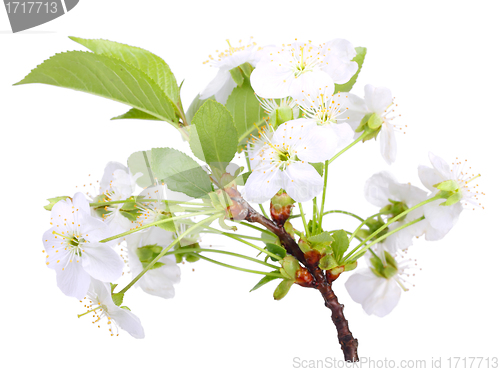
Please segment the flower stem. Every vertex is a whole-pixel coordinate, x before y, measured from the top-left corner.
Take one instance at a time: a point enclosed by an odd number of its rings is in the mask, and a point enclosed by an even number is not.
[[[185,218],[201,215],[205,215],[209,214],[213,212],[218,212],[214,209],[204,211],[195,213],[191,213],[180,216],[176,216],[157,221],[138,227],[126,232],[104,239],[99,242],[104,243],[113,240],[132,234],[138,231],[146,229],[150,227],[159,225],[168,222]],[[221,214],[216,214],[219,215]]]
[[[279,269],[280,267],[263,261],[255,258],[240,254],[228,251],[211,249],[203,248],[183,248],[167,252],[164,256],[172,255],[173,254],[194,253],[203,252],[216,253],[228,255],[244,259],[261,264],[268,267],[275,269]]]
[[[327,184],[328,174],[328,170],[329,162],[325,160],[324,171],[324,184],[322,198],[321,207],[320,212],[318,225],[320,230],[322,229],[322,222],[323,218],[325,201],[326,197]]]
[[[278,273],[268,272],[259,271],[248,269],[243,268],[223,263],[198,254],[197,253],[193,253],[192,255],[200,258],[207,261],[224,267],[240,271],[257,274],[260,275],[271,276],[279,278],[285,278],[282,274]]]
[[[323,215],[325,215],[333,213],[337,213],[349,215],[357,219],[362,222],[366,221],[361,217],[357,215],[347,211],[339,210],[332,210],[324,213]]]
[[[135,284],[147,271],[153,267],[155,263],[173,247],[179,242],[180,242],[182,238],[186,236],[203,225],[209,225],[213,221],[219,218],[223,213],[218,213],[203,220],[194,225],[187,229],[183,233],[178,235],[177,238],[172,241],[170,245],[165,248],[159,253],[157,257],[150,262],[147,267],[143,269],[143,271],[136,276],[130,283],[118,293],[123,294]]]
[[[301,214],[302,221],[303,223],[306,236],[309,237],[310,234],[308,229],[305,217],[303,210],[302,203],[298,203]]]
[[[371,216],[370,216],[361,223],[355,230],[352,234],[349,240],[349,244],[352,240],[363,226],[365,225],[368,220],[374,217],[376,217],[381,215],[384,214],[380,212],[375,214]]]
[[[356,260],[360,257],[369,249],[371,250],[371,247],[375,244],[385,239],[389,236],[401,230],[425,219],[425,216],[423,216],[419,218],[405,224],[391,231],[376,239],[367,245],[355,255],[356,256],[352,258],[352,260],[356,259]]]
[[[345,258],[347,258],[351,256],[355,251],[365,243],[372,239],[375,236],[382,231],[387,227],[394,222],[395,222],[409,213],[414,210],[424,205],[439,199],[443,197],[439,194],[418,204],[404,211],[398,215],[389,220],[383,225],[369,236],[361,243],[352,250]]]
[[[359,142],[368,135],[368,132],[365,131],[363,134],[358,137],[358,138],[343,149],[340,151],[326,163],[330,164],[341,155],[352,147]]]
[[[149,199],[134,197],[132,197],[128,199],[114,201],[89,203],[89,207],[97,207],[110,205],[117,204],[121,204],[130,202],[141,203],[145,203],[163,201],[169,204],[180,204],[200,206],[200,207],[207,206],[212,206],[208,203],[190,202],[178,201],[170,200],[158,199],[160,200],[154,199]]]

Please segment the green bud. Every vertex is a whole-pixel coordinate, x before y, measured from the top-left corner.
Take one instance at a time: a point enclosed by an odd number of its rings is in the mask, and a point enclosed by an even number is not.
[[[392,277],[397,274],[398,270],[398,266],[396,260],[391,256],[389,252],[385,251],[384,252],[386,264],[385,266],[379,256],[375,256],[371,257],[370,260],[373,266],[371,269],[373,273],[377,276],[382,277],[388,279]]]
[[[286,296],[294,282],[294,280],[292,280],[284,279],[277,287],[274,292],[273,296],[275,300],[280,300]]]
[[[338,275],[345,271],[345,266],[337,266],[330,269],[331,274],[334,275]]]
[[[283,258],[283,260],[281,264],[282,266],[281,273],[292,280],[295,280],[295,275],[296,271],[300,269],[300,265],[296,258],[290,255],[288,255]]]
[[[353,261],[355,262],[351,262],[344,265],[344,270],[345,272],[354,270],[357,266],[357,261]]]
[[[293,238],[295,233],[293,226],[289,220],[287,220],[283,226],[286,232]]]
[[[272,128],[276,128],[283,123],[287,122],[288,121],[293,120],[293,110],[288,106],[281,106],[276,109],[272,111],[269,117],[269,123],[274,127]]]
[[[299,247],[303,253],[305,253],[312,250],[311,245],[306,241],[304,237],[301,237],[298,243]]]
[[[372,114],[370,113],[368,114],[366,114],[362,119],[359,125],[355,131],[355,132],[360,133],[360,132],[364,132],[366,128],[365,127],[369,120]]]
[[[368,127],[373,130],[380,128],[383,122],[382,118],[377,114],[375,113],[371,115],[368,121]]]
[[[459,187],[458,183],[454,180],[446,180],[448,181],[444,181],[433,186],[443,191],[448,191],[452,192],[457,190],[460,188]]]
[[[381,209],[380,212],[394,217],[400,214],[406,210],[408,209],[408,207],[404,202],[398,201],[394,201],[390,199],[389,200],[391,203]]]
[[[46,199],[50,202],[45,206],[44,207],[46,210],[51,211],[54,205],[58,202],[62,200],[65,200],[69,198],[72,199],[68,196],[62,196],[58,197]]]

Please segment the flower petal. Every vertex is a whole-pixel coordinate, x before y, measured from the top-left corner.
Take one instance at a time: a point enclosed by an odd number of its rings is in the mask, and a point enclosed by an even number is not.
[[[389,200],[393,198],[393,196],[390,192],[391,187],[397,184],[395,177],[391,173],[386,171],[382,171],[371,176],[365,183],[364,192],[366,200],[372,204],[379,207],[383,207],[390,203]]]
[[[271,164],[264,164],[261,162],[258,168],[254,169],[248,178],[245,184],[245,194],[247,199],[252,202],[258,203],[262,203],[272,198],[280,189],[284,187],[282,172],[278,168]]]
[[[391,126],[387,124],[383,124],[382,127],[379,138],[380,142],[380,149],[382,156],[386,162],[390,165],[396,160],[397,148],[397,144],[394,131]]]
[[[115,320],[119,327],[128,332],[132,336],[137,339],[141,339],[145,337],[145,333],[139,318],[134,314],[128,310],[117,307],[111,311],[108,311],[108,313],[113,320]]]
[[[111,282],[119,278],[122,274],[124,263],[123,261],[115,251],[106,244],[100,243],[85,243],[81,245],[82,249],[82,255],[81,260],[83,269],[94,278],[106,282]]]
[[[316,196],[322,191],[323,185],[323,180],[314,167],[307,163],[294,163],[288,166],[284,172],[284,181],[285,185],[284,188],[289,195],[297,202],[305,202],[310,200]]]
[[[74,261],[68,264],[63,268],[65,269],[59,268],[56,271],[56,277],[57,285],[65,295],[75,297],[80,300],[84,298],[89,288],[90,282],[90,277],[88,273],[86,273],[81,264]]]
[[[387,108],[392,102],[392,96],[391,92],[388,88],[382,87],[374,87],[373,85],[367,84],[365,87],[365,102],[370,112],[376,113],[380,115],[384,113]]]

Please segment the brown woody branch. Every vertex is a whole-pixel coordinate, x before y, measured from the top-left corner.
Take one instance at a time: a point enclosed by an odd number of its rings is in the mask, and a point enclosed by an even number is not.
[[[359,360],[357,352],[358,342],[353,336],[348,327],[348,323],[343,313],[343,305],[339,303],[337,298],[332,289],[331,284],[327,279],[323,271],[318,266],[318,264],[306,259],[303,253],[296,242],[285,230],[282,226],[279,226],[256,211],[237,193],[232,193],[231,198],[239,207],[243,211],[248,211],[244,219],[250,222],[257,222],[279,237],[280,240],[288,253],[294,257],[305,266],[314,279],[312,287],[318,289],[322,295],[325,302],[325,306],[331,310],[332,314],[331,318],[337,329],[339,342],[343,351],[345,360],[354,362]]]

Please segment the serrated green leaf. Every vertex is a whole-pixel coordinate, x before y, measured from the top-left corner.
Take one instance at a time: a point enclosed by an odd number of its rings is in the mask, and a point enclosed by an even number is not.
[[[46,199],[49,201],[49,204],[45,205],[44,208],[45,209],[49,211],[51,211],[54,205],[58,202],[62,200],[65,200],[69,198],[69,196],[62,196],[58,197]]]
[[[367,51],[367,49],[363,47],[356,47],[355,49],[357,54],[356,55],[353,59],[352,61],[355,61],[358,65],[358,69],[356,73],[354,75],[347,83],[339,85],[335,84],[335,92],[349,92],[352,88],[355,83],[363,65],[364,61]]]
[[[249,79],[246,79],[241,87],[237,87],[233,90],[226,103],[226,107],[229,111],[234,119],[234,123],[238,134],[238,141],[240,146],[246,145],[247,138],[253,133],[257,133],[257,129],[254,125],[260,125],[266,115],[255,95],[250,83]]]
[[[282,258],[284,258],[286,255],[287,254],[285,248],[284,248],[273,243],[266,243],[266,250],[281,257]],[[270,257],[273,261],[277,261],[277,259]]]
[[[198,94],[191,103],[186,113],[186,118],[188,122],[188,125],[190,125],[194,116],[199,109],[208,99],[215,100],[215,97],[213,96],[209,98],[204,100],[200,99],[200,95]]]
[[[199,109],[193,119],[190,129],[190,146],[195,156],[204,161],[211,166],[229,163],[233,158],[237,150],[238,138],[236,129],[230,112],[221,104],[211,100],[207,100]]]
[[[266,275],[250,290],[250,292],[254,291],[273,280],[278,279],[278,278],[274,276],[270,276]],[[276,271],[272,271],[272,273],[279,273],[279,270],[274,270]]]
[[[161,88],[146,74],[127,63],[114,58],[89,52],[73,51],[57,54],[45,61],[34,69],[22,80],[14,85],[37,83],[52,85],[89,93],[114,100],[125,104],[156,117],[161,120],[168,121],[173,124],[176,119],[174,108]]]
[[[154,120],[158,121],[161,120],[156,117],[137,109],[133,108],[132,108],[124,114],[111,118],[111,120],[128,119],[149,120]]]
[[[347,250],[349,246],[349,239],[346,232],[343,230],[338,230],[334,232],[333,232],[332,236],[334,240],[334,241],[331,246],[334,254],[334,256],[337,262],[341,262],[342,258],[344,254]]]
[[[151,168],[155,176],[167,183],[167,187],[171,190],[180,192],[192,197],[197,198],[205,196],[212,191],[212,185],[209,177],[207,174],[196,161],[187,155],[177,150],[169,148],[153,148],[151,154]]]
[[[308,238],[307,240],[310,242],[315,243],[320,243],[333,242],[334,240],[330,235],[328,232],[322,232],[322,233]]]
[[[139,186],[143,188],[151,186],[155,183],[154,178],[153,172],[151,168],[151,150],[146,151],[139,151],[134,153],[130,155],[128,159],[127,164],[132,174],[135,174],[139,172],[143,175],[137,179],[136,182]]]
[[[72,40],[84,46],[95,53],[118,59],[129,64],[149,76],[164,92],[179,113],[180,107],[180,97],[179,90],[176,79],[167,63],[163,59],[152,53],[141,48],[135,47],[120,43],[102,39],[86,39],[75,37],[68,37]]]

